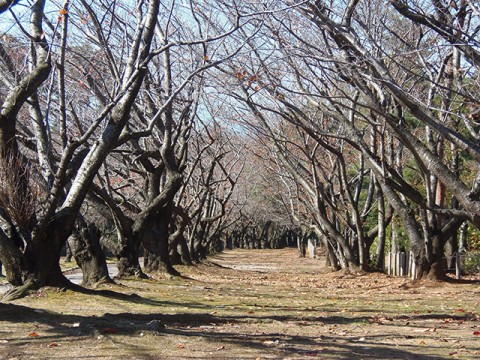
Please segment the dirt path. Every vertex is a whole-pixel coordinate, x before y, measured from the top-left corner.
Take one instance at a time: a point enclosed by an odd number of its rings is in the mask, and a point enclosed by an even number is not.
[[[340,359],[480,359],[480,289],[478,284],[449,284],[427,283],[413,286],[403,279],[377,274],[358,276],[324,273],[319,260],[298,258],[294,249],[281,250],[235,250],[214,256],[208,263],[193,267],[179,267],[184,277],[140,281],[124,280],[93,295],[47,290],[10,304],[0,304],[0,359],[54,359],[77,358],[115,359]]]

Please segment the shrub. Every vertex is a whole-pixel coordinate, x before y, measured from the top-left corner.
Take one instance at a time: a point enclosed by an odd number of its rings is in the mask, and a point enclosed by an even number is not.
[[[462,255],[462,268],[464,273],[468,275],[475,275],[480,274],[480,252],[471,252],[463,254]]]

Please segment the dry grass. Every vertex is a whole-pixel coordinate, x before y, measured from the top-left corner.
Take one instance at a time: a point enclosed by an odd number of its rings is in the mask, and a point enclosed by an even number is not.
[[[342,359],[480,359],[480,317],[480,290],[477,284],[409,283],[404,279],[377,274],[359,276],[337,273],[327,274],[321,269],[322,261],[310,259],[298,259],[295,250],[282,250],[235,250],[214,256],[208,263],[193,267],[180,267],[183,277],[142,281],[126,280],[92,294],[44,290],[31,297],[8,304],[0,304],[0,359],[64,359],[69,358],[118,359],[276,359],[299,358]]]

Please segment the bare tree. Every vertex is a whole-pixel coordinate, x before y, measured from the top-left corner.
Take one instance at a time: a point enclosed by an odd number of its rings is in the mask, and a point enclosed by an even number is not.
[[[141,211],[132,227],[133,236],[140,238],[147,244],[144,236],[161,209],[170,202],[182,181],[181,168],[175,157],[175,141],[184,134],[173,118],[178,113],[180,124],[184,117],[174,108],[182,93],[205,70],[235,54],[239,47],[224,41],[240,27],[252,21],[251,17],[243,18],[239,9],[234,7],[232,21],[207,31],[201,27],[199,18],[195,29],[181,26],[186,9],[172,1],[171,6],[154,0],[120,7],[112,6],[103,2],[92,4],[82,2],[70,6],[68,2],[59,11],[58,22],[50,23],[44,13],[44,1],[36,2],[31,9],[31,29],[26,31],[21,20],[16,21],[15,26],[32,44],[29,58],[30,70],[21,78],[10,65],[14,63],[8,51],[1,51],[3,63],[8,70],[2,79],[6,84],[14,79],[18,83],[3,101],[0,125],[0,138],[3,154],[10,152],[19,153],[16,136],[16,125],[29,122],[19,122],[17,116],[28,98],[34,134],[27,127],[23,128],[26,135],[35,136],[36,142],[26,141],[24,153],[38,158],[49,196],[28,232],[27,244],[23,249],[15,245],[14,240],[3,231],[1,259],[18,258],[19,268],[7,267],[7,272],[14,285],[20,286],[6,296],[10,299],[44,285],[68,285],[58,266],[60,251],[73,230],[79,212],[93,184],[97,184],[99,171],[111,153],[136,141],[160,134],[160,156],[165,182],[160,193],[152,194],[148,206]],[[192,66],[174,79],[174,66],[187,63]],[[53,43],[58,41],[60,51],[57,55],[46,39]],[[52,55],[57,61],[58,72],[51,72]],[[149,100],[149,86],[159,85]],[[199,10],[193,2],[187,11],[193,13]],[[69,88],[73,84],[79,87],[78,96]],[[164,78],[157,71],[158,65],[162,65]],[[37,95],[40,89],[45,89],[44,96]],[[78,45],[81,40],[87,45]],[[75,58],[82,60],[74,64]],[[187,97],[179,101],[189,101]]]

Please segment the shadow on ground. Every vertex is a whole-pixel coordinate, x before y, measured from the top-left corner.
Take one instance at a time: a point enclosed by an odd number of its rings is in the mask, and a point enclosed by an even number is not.
[[[262,351],[270,351],[282,358],[286,356],[320,357],[335,353],[335,359],[353,359],[365,357],[369,359],[417,359],[421,360],[448,359],[442,357],[416,354],[414,345],[409,349],[393,347],[389,341],[389,333],[370,336],[360,341],[355,337],[315,336],[287,335],[281,333],[269,332],[260,334],[228,332],[215,329],[220,325],[241,323],[245,321],[263,323],[267,321],[299,321],[297,316],[220,316],[205,313],[197,314],[188,313],[168,314],[157,313],[141,314],[122,313],[114,314],[107,313],[102,316],[89,316],[69,315],[32,309],[24,306],[13,304],[0,304],[0,320],[10,322],[35,322],[41,330],[42,325],[48,325],[47,330],[42,330],[42,339],[48,341],[74,341],[80,337],[84,339],[101,337],[140,336],[150,333],[160,336],[173,335],[177,336],[200,337],[208,341],[216,342]],[[366,317],[353,318],[334,315],[324,317],[310,318],[309,321],[319,321],[325,324],[343,324],[351,322],[368,321]],[[17,346],[26,345],[36,340],[25,336],[25,338],[9,339]],[[421,315],[421,319],[448,317],[434,313],[433,315]],[[149,303],[147,298],[140,301]],[[152,358],[146,355],[142,359]]]

